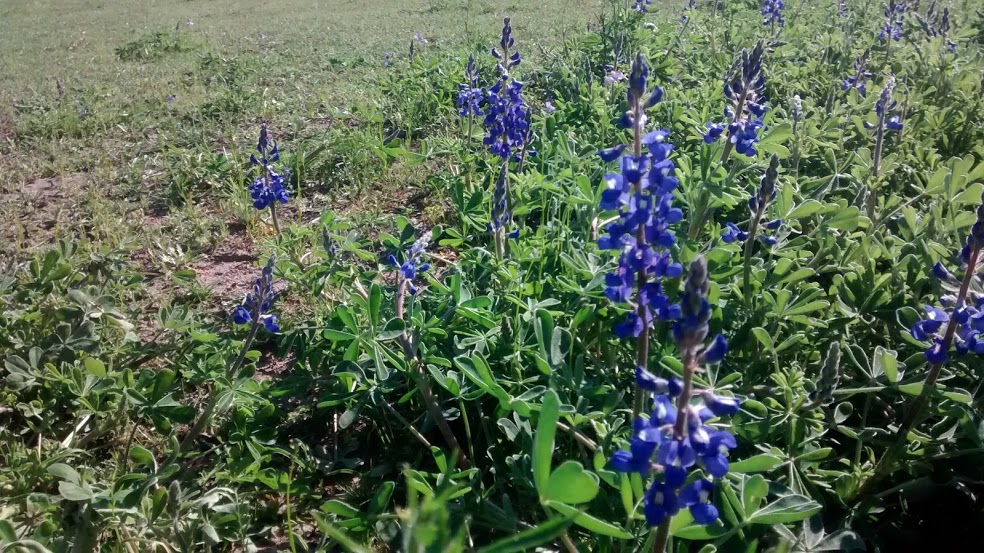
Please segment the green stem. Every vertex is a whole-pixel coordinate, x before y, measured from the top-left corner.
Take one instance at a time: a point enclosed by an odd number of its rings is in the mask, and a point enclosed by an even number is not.
[[[766,203],[760,200],[758,207],[754,215],[750,225],[749,232],[744,244],[742,289],[743,299],[747,307],[751,307],[750,281],[751,273],[751,257],[753,245],[759,228],[760,222],[764,214]]]
[[[186,452],[211,419],[212,415],[218,404],[220,388],[216,382],[211,391],[205,409],[200,413],[187,434],[180,444],[178,454]],[[255,338],[260,325],[259,318],[259,313],[255,313],[250,329],[244,341],[239,354],[234,362],[227,366],[225,376],[227,380],[233,380],[243,363],[251,345]]]
[[[915,425],[928,402],[930,396],[941,373],[944,363],[936,363],[931,366],[920,393],[912,402],[896,433],[896,440],[876,464],[870,477],[860,485],[856,495],[856,499],[863,499],[872,493],[876,484],[886,477],[893,466],[896,459],[904,450],[908,434]],[[980,248],[971,250],[959,292],[952,312],[955,313],[963,307],[976,269],[980,253]],[[944,334],[942,346],[943,351],[949,352],[957,327],[956,318],[951,315]]]

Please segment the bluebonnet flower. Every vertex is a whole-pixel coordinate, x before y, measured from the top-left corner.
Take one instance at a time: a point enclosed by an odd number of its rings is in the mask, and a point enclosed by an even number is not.
[[[258,155],[253,153],[250,157],[251,164],[260,166],[260,175],[254,178],[253,183],[249,187],[251,198],[256,209],[274,208],[276,203],[288,203],[289,195],[284,185],[285,179],[289,177],[289,169],[284,170],[280,175],[275,171],[272,164],[280,160],[280,155],[277,144],[269,140],[267,128],[264,123],[261,128],[256,148]]]
[[[430,41],[423,36],[422,32],[416,32],[413,38],[413,40],[414,40],[422,44],[426,44]]]
[[[765,0],[761,13],[764,17],[762,22],[766,25],[774,27],[777,23],[780,27],[784,27],[785,21],[783,15],[783,11],[785,7],[783,0]]]
[[[924,306],[926,316],[914,324],[910,331],[912,338],[931,343],[924,353],[928,362],[933,365],[946,363],[950,358],[951,345],[957,356],[971,353],[984,356],[984,295],[979,292],[979,286],[972,287],[968,284],[978,277],[980,252],[984,246],[984,195],[982,195],[981,204],[977,211],[977,218],[958,257],[964,272],[964,283],[959,289],[964,295],[941,298],[941,305],[951,307],[951,311],[931,305]],[[940,263],[936,263],[930,272],[945,282],[955,284],[957,279]]]
[[[391,51],[387,51],[384,56],[384,61],[383,59],[382,66],[384,67],[388,67],[392,62],[393,56],[393,52]]]
[[[712,122],[708,122],[706,125],[707,131],[703,137],[704,142],[710,144],[716,142],[724,132],[725,128],[723,124]]]
[[[483,91],[478,85],[478,68],[473,56],[470,55],[466,67],[465,75],[467,82],[459,84],[459,91],[455,106],[459,108],[459,115],[463,117],[472,117],[485,115],[480,105],[485,97]]]
[[[878,41],[897,41],[901,40],[902,36],[904,21],[907,8],[906,4],[904,0],[892,0],[884,7],[884,13],[886,21],[878,36]]]
[[[648,525],[657,526],[665,523],[683,507],[688,506],[699,524],[712,524],[717,518],[717,510],[709,501],[714,485],[709,481],[700,479],[687,486],[688,473],[698,466],[715,478],[723,478],[729,470],[729,454],[737,445],[734,435],[706,424],[713,418],[734,415],[739,411],[740,401],[736,398],[719,396],[708,390],[696,392],[692,389],[693,375],[701,364],[721,362],[727,350],[727,342],[720,334],[706,344],[712,310],[707,298],[709,286],[705,261],[699,256],[691,265],[687,277],[678,320],[674,323],[673,334],[684,361],[684,378],[667,380],[653,375],[640,366],[636,368],[636,385],[653,394],[652,411],[648,419],[638,418],[634,421],[632,438],[628,449],[616,452],[612,457],[612,465],[615,471],[648,475],[653,468],[653,458],[661,469],[662,477],[653,480],[645,494],[643,510]],[[700,403],[691,403],[694,398],[700,398]]]
[[[514,40],[509,18],[505,18],[500,44],[501,50],[493,47],[492,54],[500,61],[497,65],[501,75],[500,79],[486,91],[487,97],[487,112],[484,122],[488,133],[483,142],[489,147],[490,152],[506,160],[512,159],[525,145],[529,131],[529,120],[525,102],[522,97],[523,83],[510,77],[509,70],[521,63],[521,57],[519,51],[512,51]]]
[[[764,52],[764,43],[760,40],[751,51],[743,50],[741,57],[729,73],[724,86],[724,92],[726,97],[725,116],[728,121],[728,132],[729,140],[722,155],[722,162],[728,158],[733,147],[738,153],[752,157],[757,154],[755,144],[759,141],[758,132],[764,125],[764,116],[768,108],[765,104],[764,87],[765,83],[762,68],[762,63]],[[704,137],[705,142],[712,143],[722,134],[714,123],[708,125],[708,132]]]
[[[846,0],[837,0],[837,6],[838,16],[843,17],[848,17],[848,9]]]
[[[642,13],[647,13],[649,8],[648,7],[652,5],[652,0],[635,0],[635,1],[632,7],[632,10]]]
[[[867,72],[866,70],[870,54],[870,49],[866,49],[854,62],[854,74],[847,77],[841,86],[841,90],[846,91],[852,89],[857,90],[859,94],[863,96],[867,94],[866,84],[867,80],[871,77],[871,73]]]
[[[748,200],[748,206],[752,216],[749,231],[744,233],[735,223],[727,222],[726,227],[722,234],[722,240],[726,243],[743,242],[750,237],[758,240],[768,246],[774,245],[778,241],[773,237],[762,233],[759,229],[774,230],[781,228],[782,220],[778,219],[768,221],[763,218],[768,206],[775,198],[777,194],[775,186],[778,179],[779,157],[773,154],[769,166],[761,179],[760,185],[755,194]]]
[[[393,253],[388,256],[389,264],[398,269],[398,286],[402,288],[408,285],[410,294],[415,296],[419,292],[413,282],[418,276],[426,272],[430,269],[430,264],[422,261],[423,254],[430,242],[431,234],[427,233],[413,243],[407,251],[402,264]]]
[[[628,116],[632,123],[634,142],[630,152],[624,144],[600,151],[603,161],[619,161],[620,172],[606,174],[601,199],[601,209],[618,211],[619,218],[608,225],[598,243],[601,249],[620,251],[618,268],[606,278],[606,295],[614,301],[629,302],[634,290],[638,295],[638,305],[614,330],[619,337],[638,337],[657,319],[669,320],[675,317],[677,311],[670,305],[658,281],[664,277],[673,278],[682,274],[682,267],[671,261],[668,249],[675,244],[675,236],[669,226],[680,221],[684,215],[681,210],[673,207],[673,191],[678,185],[673,161],[668,158],[673,146],[667,141],[668,131],[660,130],[644,133],[645,111],[662,99],[662,90],[657,85],[649,92],[647,82],[649,69],[640,53],[634,61],[629,79],[628,99],[631,107]]]
[[[679,21],[682,25],[686,25],[690,18],[691,13],[697,9],[697,5],[696,0],[689,0],[688,4],[685,6],[680,18]]]
[[[699,524],[706,525],[712,524],[717,520],[719,515],[717,509],[710,500],[714,487],[713,483],[708,480],[700,479],[680,490],[680,502],[684,505],[688,507],[695,522]]]
[[[543,110],[545,114],[551,114],[555,112],[556,108],[551,101],[547,100],[544,104],[544,108]]]
[[[915,13],[916,18],[926,34],[927,41],[935,37],[940,37],[945,40],[949,51],[955,53],[958,45],[949,37],[950,27],[950,15],[948,6],[944,7],[942,13],[936,13],[937,4],[934,0],[924,18],[917,13]]]
[[[612,84],[624,81],[628,77],[626,77],[625,73],[621,72],[614,68],[611,68],[605,75],[603,80],[605,84]]]
[[[957,45],[949,36],[950,28],[950,23],[949,6],[945,6],[941,18],[939,29],[939,34],[947,41],[948,48],[951,53],[956,53]]]
[[[275,257],[271,255],[260,276],[255,282],[252,292],[247,295],[242,304],[234,309],[232,316],[233,322],[240,325],[254,323],[258,325],[262,324],[270,333],[280,332],[277,315],[269,313],[275,294],[273,290],[273,274]]]

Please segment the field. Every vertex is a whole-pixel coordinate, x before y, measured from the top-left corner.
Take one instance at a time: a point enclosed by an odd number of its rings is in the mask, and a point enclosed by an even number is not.
[[[10,1],[0,7],[0,381],[0,552],[387,551],[747,552],[908,551],[949,543],[973,551],[984,516],[984,420],[981,393],[984,347],[984,13],[973,2],[867,1],[426,0]]]

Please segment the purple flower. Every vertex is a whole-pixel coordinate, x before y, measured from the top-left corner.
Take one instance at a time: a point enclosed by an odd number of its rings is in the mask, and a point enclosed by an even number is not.
[[[718,511],[710,500],[714,487],[712,482],[704,479],[700,479],[688,485],[682,489],[679,495],[679,499],[683,505],[689,507],[692,516],[697,524],[708,525],[713,524],[718,518]]]

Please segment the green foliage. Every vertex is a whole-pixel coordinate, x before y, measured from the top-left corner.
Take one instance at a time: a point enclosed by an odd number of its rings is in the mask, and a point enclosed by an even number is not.
[[[60,141],[121,138],[141,155],[107,154],[97,165],[106,175],[123,174],[165,214],[154,228],[107,245],[83,226],[69,239],[15,258],[0,277],[0,551],[243,551],[525,551],[538,547],[587,551],[651,551],[653,536],[640,509],[646,491],[641,477],[613,471],[608,460],[628,442],[635,363],[631,346],[611,332],[625,311],[605,297],[605,277],[615,262],[595,245],[607,221],[598,204],[606,171],[596,152],[626,139],[617,121],[625,109],[625,83],[605,83],[606,64],[624,70],[634,51],[643,50],[666,97],[651,113],[651,127],[670,129],[683,211],[673,258],[686,264],[700,252],[709,261],[713,329],[729,338],[726,362],[696,376],[698,385],[745,398],[729,429],[739,438],[728,475],[715,485],[720,521],[703,527],[684,509],[669,527],[674,551],[841,551],[914,547],[907,530],[960,533],[980,521],[980,360],[970,355],[948,363],[938,384],[927,389],[924,347],[908,330],[947,289],[929,272],[933,262],[951,262],[975,219],[984,183],[982,64],[970,27],[958,25],[956,54],[912,24],[890,53],[874,39],[877,9],[851,4],[851,17],[836,18],[835,6],[789,1],[782,33],[763,27],[757,3],[702,4],[684,27],[674,6],[644,17],[613,1],[589,31],[577,33],[535,66],[517,68],[532,115],[532,155],[509,178],[518,233],[507,256],[497,257],[487,228],[497,164],[481,145],[482,122],[459,121],[454,102],[468,50],[476,53],[485,87],[497,78],[483,38],[465,50],[431,44],[383,69],[368,53],[316,60],[379,94],[330,110],[287,47],[258,41],[255,52],[234,56],[203,50],[173,83],[178,100],[146,96],[125,111],[97,90],[75,89],[17,106],[16,155],[37,156]],[[705,122],[721,120],[723,78],[738,52],[765,37],[767,113],[757,158],[736,155],[721,164],[722,144],[704,144]],[[268,121],[291,173],[283,232],[273,237],[248,197],[250,125]],[[782,161],[776,196],[766,217],[784,219],[776,245],[744,251],[719,239],[724,222],[746,223],[747,203],[773,153]],[[228,312],[251,289],[254,262],[275,252],[282,333],[248,335],[230,325]],[[146,34],[116,49],[119,60],[167,63],[205,46],[178,30]],[[870,122],[883,75],[894,74],[906,128],[890,136],[876,177]],[[388,255],[400,257],[422,236],[431,237],[416,295],[400,288]],[[649,369],[667,378],[683,370],[666,323],[654,328]],[[840,89],[856,57],[872,47],[868,95]],[[900,438],[903,449],[873,493],[862,494],[878,463]],[[926,396],[927,408],[911,431],[895,436],[913,398]],[[471,2],[431,2],[433,12],[470,10]],[[536,38],[517,25],[517,39],[527,53]],[[802,100],[803,118],[793,121],[793,96]],[[666,291],[677,301],[680,281],[666,280]],[[220,251],[230,233],[240,251]],[[933,526],[935,510],[950,520]]]

